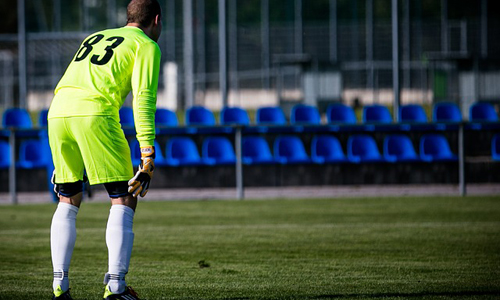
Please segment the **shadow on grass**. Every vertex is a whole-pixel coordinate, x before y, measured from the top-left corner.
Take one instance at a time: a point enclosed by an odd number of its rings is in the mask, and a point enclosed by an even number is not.
[[[367,294],[340,294],[324,295],[320,295],[307,298],[309,299],[331,299],[354,298],[417,298],[429,296],[429,297],[436,296],[460,297],[481,296],[500,296],[500,291],[464,291],[460,292],[428,292],[406,293],[389,293]]]

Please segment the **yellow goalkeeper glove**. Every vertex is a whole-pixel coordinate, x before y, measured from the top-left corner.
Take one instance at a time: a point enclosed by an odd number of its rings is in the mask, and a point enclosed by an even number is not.
[[[129,186],[128,191],[130,193],[135,197],[139,196],[144,197],[147,193],[149,188],[150,182],[153,176],[154,168],[155,150],[154,146],[149,146],[147,147],[141,147],[141,162],[138,168],[137,172],[133,178],[129,180],[128,185]]]

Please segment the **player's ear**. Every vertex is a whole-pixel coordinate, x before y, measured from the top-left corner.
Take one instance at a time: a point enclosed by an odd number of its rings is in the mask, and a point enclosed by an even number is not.
[[[157,42],[161,34],[162,29],[161,16],[160,14],[159,14],[155,16],[155,17],[152,21],[151,26],[150,24],[151,28],[150,36],[153,40]]]
[[[154,18],[154,23],[157,27],[161,22],[161,15],[156,15],[155,20]]]

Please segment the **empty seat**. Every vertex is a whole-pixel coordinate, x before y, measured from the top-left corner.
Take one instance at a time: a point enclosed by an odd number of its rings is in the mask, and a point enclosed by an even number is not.
[[[435,122],[458,122],[462,121],[462,116],[459,108],[455,103],[447,102],[442,102],[434,105],[433,109],[433,113],[432,120]]]
[[[493,122],[498,121],[498,116],[493,105],[490,104],[485,102],[479,102],[472,105],[471,105],[469,113],[469,117],[470,121],[480,122],[483,121],[489,121]]]
[[[293,106],[291,113],[291,123],[294,124],[320,124],[321,120],[319,112],[317,108],[313,106],[301,104],[300,104]]]
[[[199,125],[212,126],[216,124],[215,118],[212,112],[206,108],[202,106],[191,106],[186,112],[186,125]]]
[[[212,160],[217,164],[235,164],[236,160],[235,152],[231,143],[228,138],[224,137],[208,137],[203,141],[202,150],[202,158]]]
[[[420,140],[420,156],[422,160],[430,162],[435,161],[456,161],[457,157],[451,150],[448,142],[445,136],[438,134],[427,134],[422,136]]]
[[[224,107],[222,111],[221,112],[221,124],[226,125],[234,124],[243,125],[247,125],[251,124],[249,119],[248,114],[244,109],[237,107]]]
[[[48,164],[46,152],[44,154],[44,148],[40,141],[41,140],[25,140],[20,143],[19,158],[17,165],[18,167],[28,169],[44,167]]]
[[[134,118],[133,109],[130,107],[126,107],[124,106],[120,108],[119,112],[120,122],[122,126],[134,127]]]
[[[258,136],[250,136],[242,138],[242,162],[246,164],[261,164],[274,163],[275,161],[272,154],[268,144],[266,140],[262,137]]]
[[[43,154],[46,158],[47,162],[45,166],[47,177],[47,184],[48,190],[51,196],[52,196],[52,200],[57,203],[59,201],[59,197],[57,195],[54,191],[54,186],[52,182],[52,177],[54,170],[54,166],[50,147],[48,138],[48,134],[46,130],[40,132],[40,141],[43,153]]]
[[[363,108],[363,122],[366,123],[390,123],[392,122],[392,118],[388,108],[386,106],[380,105],[368,105]]]
[[[281,108],[279,107],[262,107],[257,110],[256,119],[256,123],[259,124],[266,124],[283,125],[287,123],[286,120],[285,116]]]
[[[138,141],[134,139],[130,143],[130,144],[132,163],[135,169],[141,162],[141,157],[140,146]],[[155,150],[155,161],[154,159],[155,166],[162,166],[166,165],[165,157],[164,156],[161,150],[160,144],[156,141],[154,142]]]
[[[338,103],[340,104],[332,104],[328,106],[327,111],[327,119],[328,123],[353,124],[356,124],[357,122],[356,116],[354,110],[350,107],[346,105],[342,104]]]
[[[162,108],[158,108],[156,109],[155,118],[155,123],[156,125],[169,126],[177,126],[178,124],[178,120],[176,114],[172,111],[168,109]]]
[[[374,138],[368,135],[353,135],[348,138],[347,151],[349,161],[354,162],[378,162],[385,161],[379,151]]]
[[[347,158],[344,153],[342,149],[341,145],[339,141],[336,137],[328,135],[322,135],[320,136],[315,136],[312,141],[311,148],[311,158],[313,162],[318,163],[346,162]]]
[[[496,134],[492,139],[492,143],[491,148],[492,156],[493,160],[500,161],[500,134]]]
[[[400,118],[401,122],[421,122],[419,123],[425,122],[423,123],[428,122],[428,119],[426,114],[422,106],[415,104],[408,104],[410,105],[405,105],[401,107],[400,112]]]
[[[303,144],[299,137],[295,136],[279,136],[275,139],[274,146],[274,156],[277,162],[284,164],[303,163],[307,163],[312,162],[306,152]]]
[[[32,123],[31,118],[27,110],[22,108],[10,108],[4,111],[3,116],[2,124],[4,128],[12,127],[20,129],[27,129],[32,128]]]
[[[134,140],[131,141],[129,145],[130,146],[131,154],[132,164],[134,167],[134,168],[140,164],[141,163],[141,159],[140,146],[138,141],[134,139]]]
[[[48,118],[47,120],[48,114],[48,109],[44,109],[39,112],[38,125],[41,127],[46,127],[48,124]]]
[[[0,140],[0,168],[2,169],[10,167],[10,146],[8,142],[6,141]]]
[[[40,136],[39,140],[41,148],[41,152],[44,158],[46,164],[50,169],[54,169],[52,155],[48,137],[48,132],[46,131],[41,131],[39,135]],[[50,177],[53,174],[49,174]]]
[[[212,164],[215,162],[210,159],[203,159],[201,158],[196,145],[192,139],[188,137],[174,137],[169,139],[166,146],[166,155],[165,160],[168,165],[178,166],[181,165],[197,165]]]
[[[384,138],[383,153],[385,160],[392,162],[399,162],[418,161],[419,158],[415,150],[412,142],[408,136],[404,135],[394,134],[396,135],[389,135]]]

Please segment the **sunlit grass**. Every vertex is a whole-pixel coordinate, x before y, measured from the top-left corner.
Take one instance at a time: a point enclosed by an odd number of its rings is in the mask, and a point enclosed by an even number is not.
[[[405,198],[335,199],[311,200],[148,202],[140,203],[134,222],[135,241],[128,281],[144,299],[354,299],[384,298],[397,299],[417,298],[432,299],[497,299],[500,295],[500,199],[496,197],[454,197],[432,198],[409,197]],[[55,205],[41,205],[0,206],[0,299],[51,299],[52,270],[50,257],[49,228]],[[83,203],[78,216],[78,236],[70,273],[72,294],[75,299],[101,299],[103,291],[102,278],[107,269],[107,251],[104,238],[109,205],[100,203]]]

